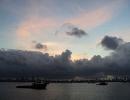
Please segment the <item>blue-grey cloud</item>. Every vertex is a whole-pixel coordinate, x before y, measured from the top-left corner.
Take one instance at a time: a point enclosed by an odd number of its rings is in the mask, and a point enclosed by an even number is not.
[[[46,44],[42,44],[42,43],[36,41],[32,41],[33,45],[34,43],[34,48],[36,49],[40,49],[47,50],[48,48]]]
[[[69,36],[74,36],[78,38],[80,38],[89,34],[86,32],[82,29],[81,29],[74,25],[70,23],[64,23],[60,28],[60,29],[55,32],[55,36],[56,35],[61,32],[62,33],[64,33]]]
[[[40,43],[36,43],[35,48],[38,49],[42,49],[47,50],[47,45],[44,45]]]
[[[80,38],[88,34],[83,30],[76,27],[73,28],[69,31],[65,33],[70,36],[74,36]]]
[[[123,40],[120,38],[110,36],[106,36],[102,39],[101,44],[101,45],[107,49],[115,50],[117,47],[123,43]]]
[[[0,76],[13,76],[17,77],[22,76],[41,76],[54,78],[67,77],[72,77],[73,75],[73,69],[71,65],[71,52],[68,50],[67,50],[60,55],[56,55],[55,57],[51,56],[50,57],[48,53],[35,52],[33,51],[12,50],[7,50],[1,49],[0,52]]]

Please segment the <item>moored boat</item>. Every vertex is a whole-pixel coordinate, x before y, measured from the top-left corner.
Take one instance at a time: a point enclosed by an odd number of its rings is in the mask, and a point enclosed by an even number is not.
[[[95,84],[97,85],[108,85],[108,83],[104,82],[100,82],[100,83]]]
[[[41,82],[37,81],[39,82],[35,82],[30,85],[26,85],[16,86],[16,88],[22,88],[35,89],[46,89],[48,82]]]

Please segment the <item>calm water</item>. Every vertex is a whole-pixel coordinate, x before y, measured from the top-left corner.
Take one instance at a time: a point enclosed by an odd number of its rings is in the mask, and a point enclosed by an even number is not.
[[[130,83],[109,83],[109,85],[107,86],[100,86],[93,84],[83,83],[79,83],[67,84],[69,83],[63,84],[49,84],[47,88],[47,90],[41,90],[23,89],[19,89],[14,87],[19,84],[20,85],[24,83],[0,83],[0,100],[130,100]]]

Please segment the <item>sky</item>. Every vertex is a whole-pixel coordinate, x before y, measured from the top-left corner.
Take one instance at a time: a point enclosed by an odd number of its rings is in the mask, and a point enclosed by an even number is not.
[[[0,64],[0,76],[23,76],[21,75],[29,76],[33,76],[37,75],[41,76],[54,78],[77,77],[85,77],[88,75],[114,74],[117,75],[130,75],[130,36],[130,19],[130,0],[0,0]]]
[[[128,0],[0,0],[0,48],[10,49],[31,50],[44,52],[48,52],[51,55],[61,54],[64,50],[68,49],[73,52],[72,59],[77,59],[86,58],[90,59],[92,56],[97,55],[105,56],[109,54],[109,52],[104,50],[99,44],[101,39],[106,35],[116,36],[122,38],[126,41],[129,41],[130,39],[128,36],[130,33],[130,19],[129,21],[130,15],[129,11],[130,9],[130,5],[129,7],[130,1]],[[66,32],[72,30],[67,28],[71,26],[81,29],[88,34],[80,37],[76,37],[73,35],[67,35]],[[38,43],[46,46],[46,49],[36,49],[35,46]]]

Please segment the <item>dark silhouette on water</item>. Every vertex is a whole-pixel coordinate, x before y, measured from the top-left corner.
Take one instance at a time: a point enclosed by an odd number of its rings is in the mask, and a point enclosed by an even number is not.
[[[95,84],[97,85],[108,85],[108,83],[104,82],[100,82],[100,83]]]
[[[46,89],[46,88],[49,83],[47,82],[37,81],[35,82],[34,82],[30,85],[26,85],[16,86],[16,88],[24,88],[33,89],[37,89],[41,90],[42,89]]]

